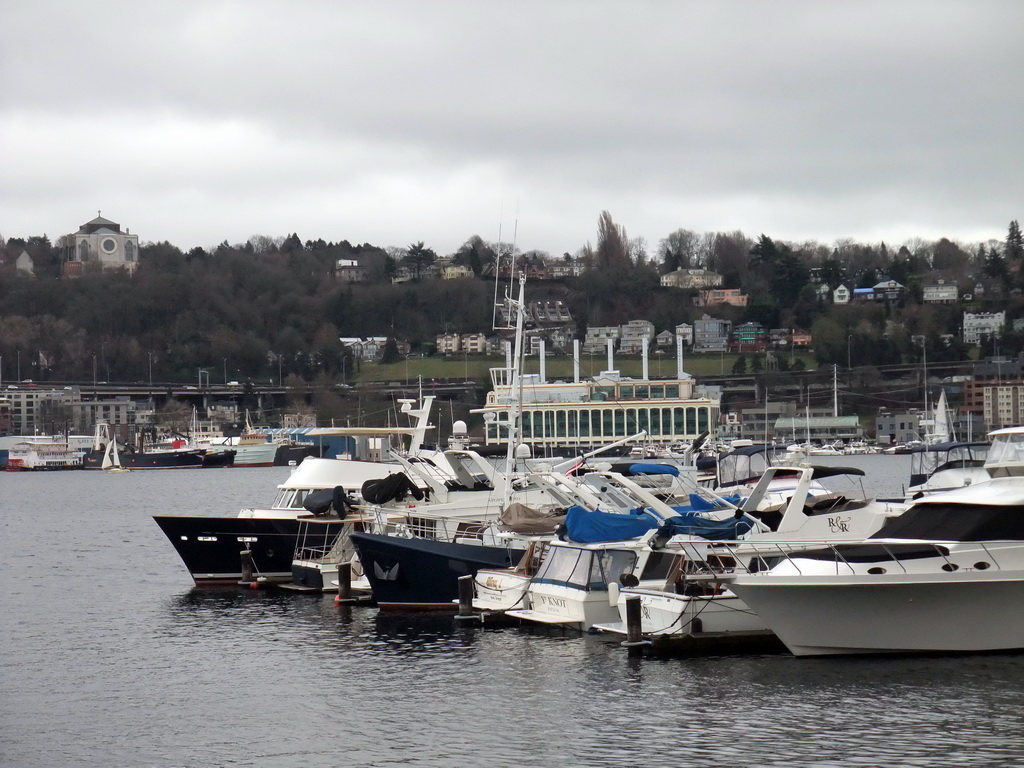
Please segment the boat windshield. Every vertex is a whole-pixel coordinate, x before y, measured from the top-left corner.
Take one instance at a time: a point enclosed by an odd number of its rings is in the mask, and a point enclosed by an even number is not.
[[[537,582],[577,587],[590,590],[607,590],[609,582],[617,581],[622,573],[633,573],[637,560],[636,553],[630,550],[595,550],[556,546],[549,547],[544,561],[541,565],[536,578]]]
[[[1002,434],[997,433],[993,434],[985,465],[993,475],[1010,474],[1021,474],[1020,470],[1024,467],[1024,432],[1013,431]]]
[[[306,489],[302,489],[286,488],[280,490],[273,504],[273,509],[303,509],[303,502],[306,496],[313,491]]]

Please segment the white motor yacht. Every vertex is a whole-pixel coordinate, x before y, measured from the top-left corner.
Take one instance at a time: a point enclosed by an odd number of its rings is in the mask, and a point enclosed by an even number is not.
[[[887,520],[902,513],[905,505],[873,500],[860,483],[864,471],[855,468],[802,466],[796,467],[773,467],[767,470],[737,513],[759,520],[765,525],[746,533],[743,544],[733,545],[725,555],[706,554],[706,541],[693,536],[675,536],[663,545],[666,552],[674,552],[675,561],[663,583],[622,586],[617,592],[617,614],[616,620],[596,626],[600,630],[626,635],[626,601],[633,596],[641,600],[641,633],[648,638],[675,638],[687,636],[769,635],[768,626],[736,594],[720,584],[710,585],[692,576],[748,563],[758,550],[758,543],[770,541],[860,541],[881,528]],[[781,478],[787,478],[792,485],[789,501],[781,511],[763,511],[763,498],[772,494]],[[833,486],[827,495],[811,493],[823,481]]]
[[[706,577],[727,587],[749,604],[795,655],[997,651],[1024,648],[1024,614],[1014,608],[1024,597],[1024,477],[1010,476],[923,498],[886,524],[876,535],[860,543],[832,543],[810,548],[806,541],[748,544],[757,554],[746,568],[738,557],[735,569]]]

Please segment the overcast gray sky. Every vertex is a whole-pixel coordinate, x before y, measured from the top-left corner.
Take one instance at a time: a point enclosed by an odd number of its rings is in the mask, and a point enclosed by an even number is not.
[[[1004,238],[1009,220],[1024,217],[1024,2],[1013,0],[842,2],[531,2],[184,0],[148,2],[5,0],[0,6],[0,230],[5,237],[71,233],[99,211],[149,242],[167,240],[182,248],[244,242],[254,234],[402,246],[421,240],[441,254],[453,252],[472,235],[508,241],[557,255],[596,240],[598,216],[607,209],[632,238],[645,237],[651,253],[672,230],[763,232],[778,240],[853,238],[868,242],[947,237],[967,243]]]

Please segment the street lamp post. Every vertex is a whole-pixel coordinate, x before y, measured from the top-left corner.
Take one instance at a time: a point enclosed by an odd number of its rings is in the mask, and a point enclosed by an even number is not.
[[[928,385],[927,362],[927,358],[926,339],[925,335],[916,335],[911,338],[914,343],[920,343],[922,348],[923,375],[924,405],[924,409],[926,417],[928,413]]]
[[[92,354],[93,364],[93,384],[95,389],[97,382],[97,357],[95,353]]]
[[[152,359],[152,352],[148,352],[149,366],[149,385],[151,389],[153,385]]]
[[[224,384],[227,385],[228,378],[227,380],[226,360],[226,357],[224,357],[223,360],[223,364]]]
[[[847,342],[847,348],[848,356],[847,354],[848,362],[847,366],[848,370],[852,368],[851,361],[851,350],[852,334],[849,334]]]

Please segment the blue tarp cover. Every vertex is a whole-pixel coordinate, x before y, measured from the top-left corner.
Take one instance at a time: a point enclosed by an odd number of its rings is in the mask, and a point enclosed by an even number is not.
[[[569,540],[580,543],[595,543],[626,540],[638,538],[647,532],[658,528],[661,522],[650,514],[622,513],[607,513],[599,510],[591,511],[581,506],[575,505],[568,509],[565,523],[566,527],[566,535]]]
[[[679,476],[679,468],[670,465],[651,463],[633,463],[629,468],[631,473],[635,475],[648,474],[666,474],[675,476]]]
[[[651,530],[659,529],[660,535],[666,538],[680,534],[696,536],[711,540],[727,540],[736,539],[750,530],[754,524],[748,517],[732,518],[722,521],[709,520],[692,511],[686,511],[661,523],[652,513],[636,510],[629,513],[609,513],[598,510],[592,511],[576,504],[568,509],[565,522],[567,539],[579,543],[596,543],[627,540],[639,538]]]
[[[717,521],[700,517],[693,513],[686,513],[677,517],[670,518],[660,527],[659,536],[670,537],[674,535],[684,535],[697,536],[711,540],[729,540],[736,539],[751,530],[754,526],[753,521],[745,516],[738,518],[731,517],[725,520]]]

